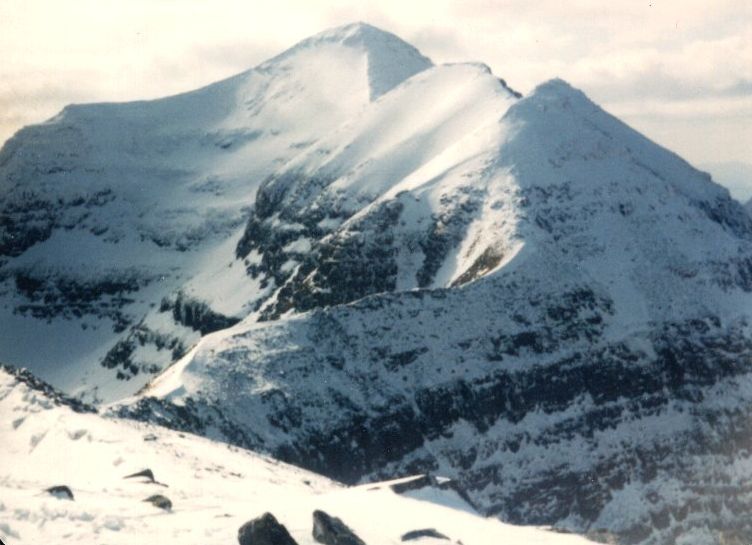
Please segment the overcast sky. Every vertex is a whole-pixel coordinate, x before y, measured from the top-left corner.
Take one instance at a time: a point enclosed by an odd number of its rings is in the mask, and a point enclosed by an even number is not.
[[[578,87],[611,112],[695,164],[719,163],[752,163],[752,2],[748,0],[467,0],[382,0],[375,2],[296,0],[253,1],[219,0],[0,0],[0,143],[23,125],[50,118],[67,103],[148,98],[189,90],[249,68],[306,37],[326,28],[361,20],[398,34],[436,62],[483,61],[517,90],[528,93],[537,83],[559,76]],[[752,195],[752,179],[748,188],[735,189],[738,196]]]

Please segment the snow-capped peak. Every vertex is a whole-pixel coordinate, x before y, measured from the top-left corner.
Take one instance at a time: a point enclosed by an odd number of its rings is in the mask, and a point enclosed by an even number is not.
[[[262,64],[258,69],[265,70],[286,63],[289,59],[307,51],[320,49],[327,50],[333,47],[344,48],[364,53],[366,57],[371,100],[374,100],[415,74],[433,66],[432,62],[413,46],[393,34],[362,22],[356,22],[327,30],[305,39],[289,49]]]
[[[539,115],[531,112],[550,113],[549,110],[565,111],[570,110],[579,114],[587,111],[600,110],[583,92],[562,79],[554,78],[538,85],[533,90],[509,115],[514,115],[514,111],[528,111],[524,115],[529,118],[533,115]]]
[[[676,154],[652,141],[601,108],[580,90],[561,79],[555,78],[539,85],[527,96],[510,108],[505,117],[509,124],[517,128],[518,152],[523,148],[530,150],[533,145],[561,157],[550,157],[555,162],[567,162],[568,158],[577,154],[585,156],[590,162],[604,160],[627,160],[639,169],[655,178],[656,183],[670,185],[672,191],[682,194],[692,201],[713,201],[717,199],[727,200],[729,195],[726,189],[712,182],[708,175],[697,170]],[[525,162],[525,154],[514,156],[515,168],[519,170]],[[580,176],[581,172],[577,177],[582,177],[589,184],[609,177]],[[529,167],[537,169],[544,166],[539,163],[532,163]],[[739,210],[733,210],[731,214],[738,218]],[[543,178],[536,174],[535,179],[539,181]]]
[[[555,77],[537,85],[532,93],[540,95],[542,94],[557,95],[561,96],[566,95],[571,95],[580,96],[586,99],[586,96],[582,92],[560,77]]]
[[[307,45],[326,42],[333,43],[346,43],[350,44],[377,43],[395,42],[408,49],[417,51],[414,47],[397,36],[382,29],[361,21],[357,21],[328,29],[318,33],[302,41],[299,45]]]

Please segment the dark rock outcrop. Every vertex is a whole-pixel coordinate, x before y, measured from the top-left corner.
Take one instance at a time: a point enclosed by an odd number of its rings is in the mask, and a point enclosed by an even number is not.
[[[316,541],[325,545],[366,545],[363,541],[346,525],[339,518],[331,516],[321,510],[316,510],[313,514],[313,528],[312,535]]]
[[[147,468],[141,471],[123,477],[124,479],[137,478],[142,477],[146,479],[151,482],[155,482],[155,478],[152,470]]]
[[[162,486],[167,487],[167,485],[156,480],[153,471],[148,468],[141,471],[123,477],[124,479],[141,478],[146,479],[146,482]]]
[[[150,284],[152,279],[135,270],[124,270],[106,272],[93,279],[83,279],[65,272],[52,274],[48,271],[36,271],[32,269],[18,269],[13,274],[15,288],[19,295],[23,295],[23,301],[15,306],[15,313],[44,320],[51,320],[56,318],[75,319],[87,315],[93,316],[101,319],[106,318],[112,321],[113,332],[118,333],[124,331],[134,318],[123,309],[134,302],[135,293]]]
[[[426,529],[421,529],[410,531],[401,536],[401,541],[408,541],[418,539],[424,537],[434,538],[439,539],[449,540],[449,538],[443,534],[432,528]]]
[[[225,316],[215,311],[205,302],[198,300],[187,295],[181,291],[173,298],[164,298],[161,303],[160,310],[164,312],[171,311],[173,318],[175,322],[198,331],[203,335],[230,327],[240,321],[238,317]]]
[[[239,545],[297,545],[297,543],[288,532],[284,525],[280,524],[274,516],[270,513],[265,514],[244,524],[238,531],[238,539]]]
[[[179,359],[186,352],[186,347],[180,339],[165,333],[154,331],[141,322],[131,327],[127,335],[116,342],[100,361],[100,365],[108,369],[115,369],[117,380],[129,380],[141,373],[154,374],[160,371],[160,367],[149,361],[140,361],[136,356],[138,348],[151,345],[158,352],[168,353],[171,360]]]
[[[171,511],[173,505],[170,499],[163,495],[157,494],[149,497],[142,501],[150,503],[155,506],[166,511]]]
[[[74,496],[72,490],[66,485],[57,485],[46,489],[45,491],[51,495],[63,499],[74,500]]]

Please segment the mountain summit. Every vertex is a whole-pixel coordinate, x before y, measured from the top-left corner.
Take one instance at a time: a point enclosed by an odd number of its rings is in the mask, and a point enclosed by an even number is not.
[[[415,74],[432,66],[431,60],[424,56],[414,47],[395,35],[365,23],[358,22],[327,30],[304,40],[280,55],[261,65],[261,69],[281,64],[290,58],[310,50],[340,47],[351,48],[365,53],[370,91],[370,98],[374,100]]]
[[[424,472],[448,475],[482,513],[518,523],[545,525],[645,544],[745,542],[752,538],[749,458],[752,414],[752,217],[705,174],[616,119],[563,80],[545,82],[523,99],[482,64],[433,65],[410,45],[369,25],[355,24],[318,34],[252,70],[194,92],[150,102],[73,106],[45,124],[22,129],[0,152],[0,320],[0,359],[26,366],[70,394],[106,404],[111,412],[218,438],[351,483]]]

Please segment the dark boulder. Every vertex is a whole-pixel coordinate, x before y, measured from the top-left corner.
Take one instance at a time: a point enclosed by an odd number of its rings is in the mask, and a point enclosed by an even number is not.
[[[172,507],[172,503],[170,499],[162,495],[157,494],[149,497],[142,501],[148,502],[152,504],[157,507],[166,511],[171,511]]]
[[[125,476],[124,479],[137,478],[143,477],[151,482],[155,482],[155,478],[152,470],[148,469],[143,470],[136,473]]]
[[[449,538],[434,529],[429,528],[427,529],[422,529],[410,531],[404,534],[401,538],[402,541],[408,541],[413,540],[424,537],[428,537],[432,538],[449,540]]]
[[[316,541],[325,545],[366,545],[354,532],[337,517],[333,517],[322,511],[316,510],[313,514],[313,536]]]
[[[68,486],[64,485],[57,485],[46,489],[45,491],[51,495],[56,497],[62,499],[74,500],[74,496],[71,490]]]
[[[156,480],[154,474],[152,470],[147,468],[141,471],[123,477],[124,479],[141,478],[146,479],[145,483],[146,482],[155,484],[166,487],[169,486]]]
[[[238,531],[238,541],[240,545],[298,545],[292,537],[284,526],[278,522],[274,516],[270,513],[265,514],[244,524]]]

